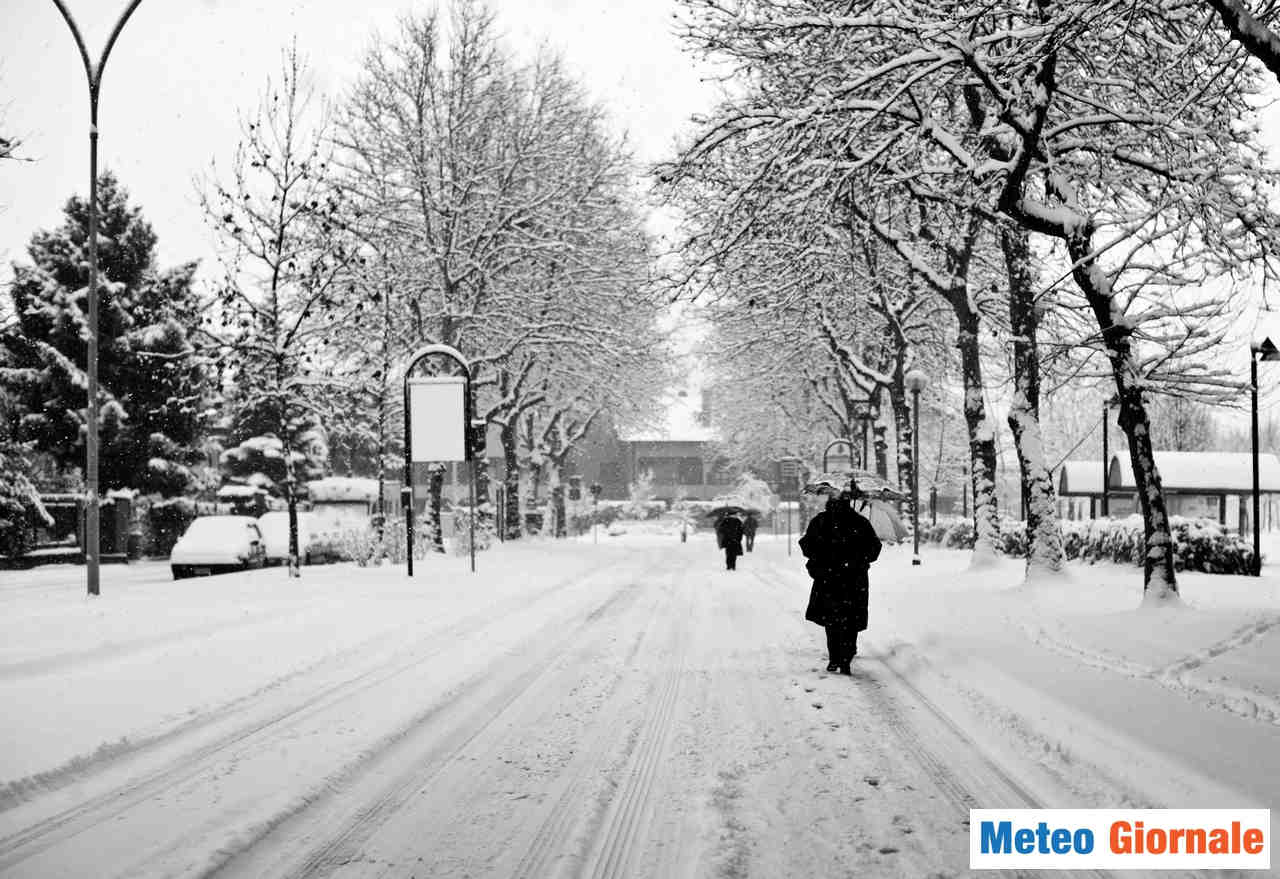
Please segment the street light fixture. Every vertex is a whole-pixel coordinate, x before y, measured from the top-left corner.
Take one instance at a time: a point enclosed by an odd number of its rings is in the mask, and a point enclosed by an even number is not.
[[[919,399],[921,391],[928,385],[928,376],[921,370],[915,367],[904,376],[906,387],[912,393],[913,403],[913,418],[912,485],[912,497],[913,539],[914,547],[912,565],[918,567],[921,563],[919,549],[919,464],[920,460],[919,447]]]
[[[852,469],[853,461],[853,448],[851,440],[838,438],[831,441],[827,446],[823,453],[823,472],[827,473],[831,472],[828,465],[828,456],[833,448],[845,447],[846,452],[842,455],[837,455],[836,460],[838,461],[844,458],[849,462],[849,469]]]
[[[86,45],[77,24],[62,0],[52,0],[71,31],[78,48],[88,81],[90,110],[89,142],[90,146],[90,185],[88,242],[89,246],[89,266],[86,309],[88,325],[87,356],[87,406],[85,545],[88,595],[100,594],[99,577],[100,551],[98,392],[98,356],[99,330],[97,276],[97,188],[98,106],[103,71],[109,55],[123,27],[142,0],[132,0],[116,22],[96,65],[90,59]]]
[[[1280,362],[1280,349],[1267,336],[1259,341],[1255,341],[1250,345],[1251,415],[1252,483],[1252,521],[1254,553],[1251,574],[1256,577],[1261,573],[1260,528],[1259,430],[1258,407],[1258,388],[1257,365],[1259,361],[1268,362]]]

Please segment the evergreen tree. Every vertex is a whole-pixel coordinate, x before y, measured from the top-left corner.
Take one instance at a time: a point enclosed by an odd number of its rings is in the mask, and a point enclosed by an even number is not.
[[[189,487],[200,454],[194,450],[205,374],[189,340],[200,315],[192,288],[195,262],[161,271],[155,265],[156,234],[112,174],[104,173],[99,180],[99,372],[102,397],[100,478],[103,489],[130,488],[172,496]],[[0,371],[0,386],[11,395],[16,412],[15,438],[50,456],[64,469],[81,466],[85,455],[87,366],[88,200],[73,195],[64,208],[65,222],[56,230],[36,232],[27,249],[32,265],[15,265],[11,292],[14,321],[0,336],[8,361]]]

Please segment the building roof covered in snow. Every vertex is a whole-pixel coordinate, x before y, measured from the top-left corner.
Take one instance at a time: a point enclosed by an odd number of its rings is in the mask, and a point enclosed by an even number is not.
[[[1103,463],[1099,461],[1065,461],[1060,468],[1058,486],[1058,493],[1062,496],[1101,495],[1103,487]]]
[[[313,503],[372,503],[378,500],[378,481],[370,478],[344,477],[328,477],[323,479],[307,481],[308,495]]]
[[[1155,451],[1154,456],[1164,489],[1171,492],[1235,494],[1252,491],[1252,455],[1248,453]],[[1136,490],[1127,452],[1112,457],[1108,483],[1111,491],[1131,491]],[[1262,492],[1280,492],[1280,458],[1273,454],[1259,454],[1259,484]]]
[[[718,439],[709,422],[706,396],[693,391],[682,391],[669,397],[665,418],[657,424],[628,432],[619,437],[625,442],[711,442]]]

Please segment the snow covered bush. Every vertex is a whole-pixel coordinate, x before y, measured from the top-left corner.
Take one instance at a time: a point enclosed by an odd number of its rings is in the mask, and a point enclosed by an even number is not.
[[[1252,545],[1241,535],[1225,531],[1221,525],[1211,520],[1171,517],[1170,524],[1174,539],[1175,569],[1208,573],[1246,574],[1250,571],[1253,557]],[[1120,519],[1062,521],[1064,552],[1068,559],[1078,559],[1092,564],[1100,561],[1139,565],[1143,563],[1145,544],[1142,520],[1138,515]],[[973,548],[972,523],[963,519],[949,519],[921,529],[922,541],[962,549]],[[1004,553],[1011,557],[1025,558],[1027,553],[1026,523],[1014,520],[1004,520],[1001,525],[1001,540]]]
[[[1002,519],[999,538],[1002,554],[1010,557],[1025,558],[1028,552],[1028,540],[1026,523],[1022,521],[1009,519]]]
[[[452,542],[452,547],[454,555],[469,555],[471,550],[472,534],[471,530],[466,524],[456,529]],[[495,533],[491,527],[482,526],[479,520],[477,521],[474,534],[476,552],[481,552],[490,548],[495,537]]]
[[[375,530],[370,528],[351,528],[342,532],[339,539],[338,555],[341,559],[355,562],[360,567],[366,567],[380,559],[382,552],[382,545]]]
[[[53,521],[41,502],[38,493],[26,476],[29,466],[21,444],[0,441],[0,554],[12,557],[24,555],[35,547],[35,528],[38,523],[52,525]]]
[[[192,499],[182,497],[152,502],[147,513],[147,518],[150,528],[150,539],[143,551],[148,555],[167,556],[174,545],[197,515],[196,504]]]

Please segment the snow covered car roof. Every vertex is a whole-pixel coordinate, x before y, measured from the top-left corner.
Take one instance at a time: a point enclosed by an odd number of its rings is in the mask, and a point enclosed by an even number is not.
[[[170,556],[171,563],[190,564],[234,564],[249,551],[251,540],[261,539],[256,520],[248,516],[203,516],[195,519],[174,546]]]

